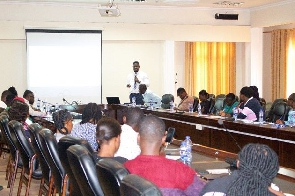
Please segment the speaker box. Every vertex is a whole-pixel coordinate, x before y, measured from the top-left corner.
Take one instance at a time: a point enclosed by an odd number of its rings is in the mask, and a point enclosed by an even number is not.
[[[220,14],[216,13],[215,15],[215,19],[230,20],[238,20],[238,14]]]

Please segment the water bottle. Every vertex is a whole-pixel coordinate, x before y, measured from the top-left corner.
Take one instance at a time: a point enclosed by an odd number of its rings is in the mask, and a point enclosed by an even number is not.
[[[170,101],[170,111],[174,111],[174,102],[172,101]]]
[[[132,98],[132,107],[135,107],[136,105],[136,97],[134,95]]]
[[[59,110],[59,106],[57,102],[55,105],[55,111],[58,111]]]
[[[238,112],[238,108],[236,107],[233,108],[233,113],[234,121],[237,121]]]
[[[262,124],[263,124],[264,120],[264,113],[262,107],[259,112],[259,123]]]
[[[188,110],[189,108],[189,113],[193,113],[193,104],[191,103],[189,103]]]
[[[153,100],[151,98],[150,101],[150,109],[153,110],[154,108],[153,104]]]
[[[37,109],[40,110],[40,104],[41,100],[39,98],[37,101]]]
[[[187,161],[188,163],[186,164],[191,164],[192,160],[192,142],[190,138],[190,136],[186,136],[186,140],[185,138],[184,142],[186,146]]]
[[[186,146],[184,141],[181,142],[180,151],[180,157],[181,163],[182,161],[185,165],[187,162],[187,157],[186,150]]]
[[[197,107],[198,113],[198,115],[202,115],[201,105],[202,104],[198,103],[198,109]]]

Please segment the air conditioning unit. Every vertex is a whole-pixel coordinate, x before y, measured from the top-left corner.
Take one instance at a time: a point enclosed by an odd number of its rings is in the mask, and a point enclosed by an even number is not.
[[[98,8],[99,12],[102,17],[118,17],[120,15],[120,11],[116,5],[111,5],[113,6],[99,6]]]

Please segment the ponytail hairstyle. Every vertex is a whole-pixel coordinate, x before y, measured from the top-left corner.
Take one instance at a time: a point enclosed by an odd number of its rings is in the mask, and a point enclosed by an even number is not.
[[[96,134],[96,138],[100,146],[104,143],[106,142],[106,143],[113,138],[118,137],[121,133],[122,131],[121,126],[118,122],[118,121],[112,118],[108,117],[104,117],[98,121],[97,125]]]
[[[279,167],[278,157],[276,153],[269,147],[267,145],[250,143],[243,147],[243,148],[238,155],[239,164],[238,169],[238,177],[229,187],[227,194],[229,196],[237,196],[244,195],[242,196],[257,195],[269,195],[268,187],[277,174]]]
[[[69,122],[67,121],[72,120],[72,116],[68,110],[60,110],[52,114],[52,116],[55,126],[59,132],[65,135],[69,133],[68,129],[65,126],[66,122]],[[64,133],[62,130],[63,128],[65,131]]]

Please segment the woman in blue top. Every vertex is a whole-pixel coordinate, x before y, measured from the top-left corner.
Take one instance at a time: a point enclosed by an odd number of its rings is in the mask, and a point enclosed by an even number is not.
[[[231,93],[230,93],[226,95],[225,101],[225,105],[223,111],[220,112],[220,115],[226,117],[232,117],[233,115],[233,108],[238,107],[236,106],[240,103],[236,100],[236,98],[235,94]]]
[[[287,105],[292,107],[292,110],[291,108],[288,114],[288,121],[277,120],[276,123],[279,124],[284,124],[292,127],[295,126],[295,93],[292,93],[288,98]]]

